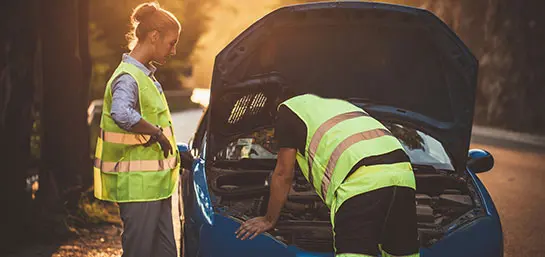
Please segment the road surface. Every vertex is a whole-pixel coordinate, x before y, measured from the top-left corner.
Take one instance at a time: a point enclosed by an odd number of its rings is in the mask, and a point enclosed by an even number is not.
[[[492,145],[472,144],[472,148],[479,148],[487,150],[492,154],[495,160],[495,166],[491,171],[477,175],[488,189],[499,212],[504,232],[504,252],[506,257],[519,256],[545,256],[545,151],[529,151],[522,148],[511,149],[501,145]]]

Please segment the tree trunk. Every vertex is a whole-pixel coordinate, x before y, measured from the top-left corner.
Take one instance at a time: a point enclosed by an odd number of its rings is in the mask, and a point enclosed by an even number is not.
[[[87,44],[86,39],[87,30],[81,31],[83,25],[81,11],[86,9],[87,1],[65,0],[43,1],[41,20],[42,28],[41,33],[43,52],[43,83],[44,87],[43,116],[43,127],[44,135],[42,149],[42,153],[44,165],[40,175],[40,194],[44,201],[45,206],[49,207],[52,212],[60,211],[64,208],[75,209],[85,178],[91,174],[91,162],[89,152],[89,139],[87,122],[88,88],[89,71],[82,68],[88,66]]]
[[[2,32],[0,38],[0,129],[2,152],[0,159],[1,166],[0,170],[1,176],[0,194],[4,206],[1,212],[2,239],[0,243],[0,253],[4,250],[6,246],[11,246],[25,236],[26,229],[24,221],[29,217],[31,200],[30,194],[26,189],[26,180],[30,166],[30,136],[33,124],[32,115],[33,95],[36,82],[35,76],[35,67],[38,33],[36,28],[37,0],[22,0],[18,1],[3,1],[0,5],[0,28]]]
[[[79,26],[79,53],[81,58],[82,80],[82,89],[84,94],[83,99],[86,99],[85,108],[85,112],[90,102],[89,97],[89,91],[92,72],[92,63],[89,48],[89,0],[78,0]],[[86,188],[92,185],[93,181],[93,174],[88,167],[89,172],[86,170],[83,171],[82,178],[83,188]],[[89,128],[87,124],[87,111],[84,116],[86,121],[85,130],[87,143],[83,145],[87,148],[86,149],[90,149],[89,134]],[[91,156],[89,150],[85,150],[86,157],[88,161]]]

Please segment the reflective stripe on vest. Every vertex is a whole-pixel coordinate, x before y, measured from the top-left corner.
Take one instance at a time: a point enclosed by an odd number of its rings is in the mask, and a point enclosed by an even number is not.
[[[374,139],[379,137],[388,135],[391,136],[391,134],[388,130],[384,129],[375,129],[363,132],[352,135],[342,141],[333,151],[327,164],[322,182],[322,188],[321,186],[322,195],[324,198],[326,197],[332,175],[338,160],[344,151],[354,144],[361,141]]]
[[[112,132],[105,131],[101,129],[100,136],[104,142],[108,142],[113,143],[129,145],[139,145],[144,144],[149,141],[150,137],[149,135],[139,134],[131,134]],[[163,134],[169,139],[173,134],[171,126],[163,129]]]
[[[368,116],[368,114],[360,111],[356,111],[350,112],[340,114],[331,118],[322,124],[320,126],[313,135],[308,148],[308,164],[309,176],[308,180],[312,183],[313,179],[312,174],[312,168],[316,151],[322,138],[328,130],[329,130],[337,124],[343,121],[355,118],[364,116]]]
[[[98,168],[104,172],[120,172],[143,171],[151,171],[149,172],[157,171],[161,171],[175,168],[177,164],[177,160],[176,156],[170,157],[172,158],[161,160],[139,160],[116,162],[102,162],[99,158],[95,158],[94,165],[97,169]]]

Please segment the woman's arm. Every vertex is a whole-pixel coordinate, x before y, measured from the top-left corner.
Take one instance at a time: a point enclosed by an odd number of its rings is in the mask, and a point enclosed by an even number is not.
[[[157,142],[161,145],[165,158],[172,152],[172,148],[168,138],[161,133],[161,129],[143,119],[141,115],[137,110],[138,102],[138,87],[136,82],[129,74],[124,74],[115,79],[112,83],[112,99],[111,114],[112,118],[119,127],[133,133],[152,135],[159,135],[158,138],[145,144],[148,145]]]
[[[120,128],[133,132],[131,128],[137,124],[142,119],[141,114],[137,111],[138,99],[138,87],[136,82],[129,74],[123,74],[116,78],[112,83],[112,104],[110,113],[113,119]]]

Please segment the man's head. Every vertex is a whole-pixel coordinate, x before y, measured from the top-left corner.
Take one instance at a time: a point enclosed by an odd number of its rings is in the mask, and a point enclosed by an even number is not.
[[[295,90],[287,86],[283,86],[279,91],[280,92],[277,97],[276,100],[275,105],[277,109],[281,103],[287,100],[296,96],[301,95]]]

